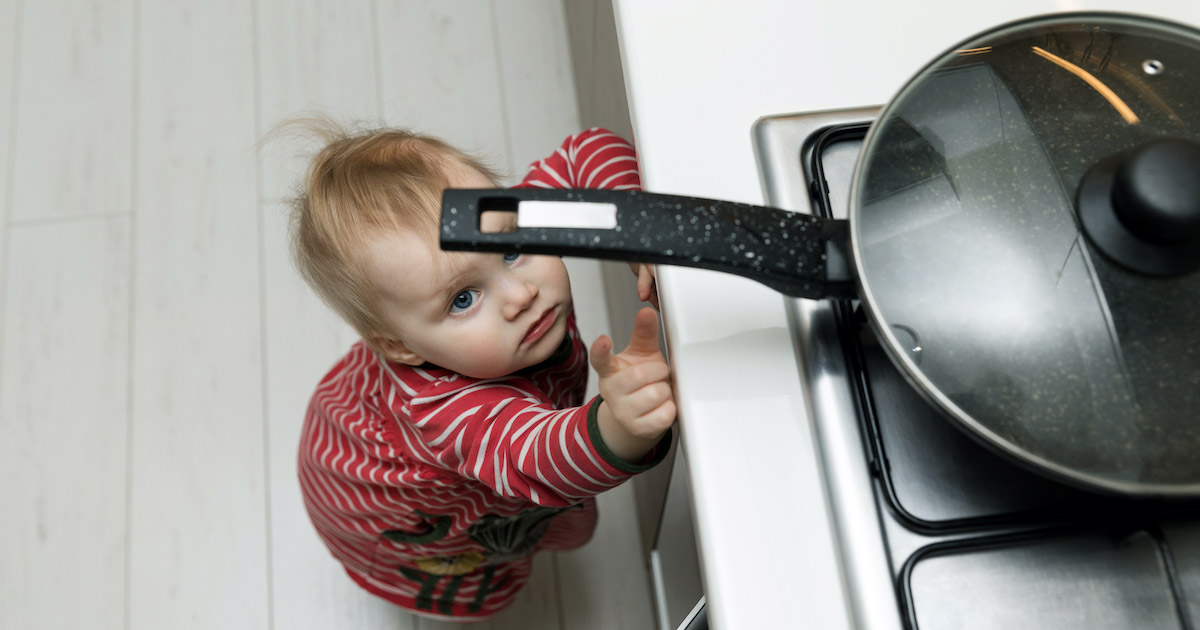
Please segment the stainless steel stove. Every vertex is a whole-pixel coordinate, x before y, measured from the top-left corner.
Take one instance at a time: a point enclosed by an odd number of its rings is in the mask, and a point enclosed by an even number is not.
[[[852,627],[864,630],[1012,628],[1200,629],[1200,519],[1194,503],[1118,499],[1066,486],[1027,470],[974,441],[923,400],[897,372],[874,339],[855,302],[795,300],[789,304],[789,317],[820,456]],[[845,219],[851,178],[863,136],[879,107],[765,117],[755,125],[755,145],[768,205]],[[920,339],[912,338],[912,353],[920,355]]]

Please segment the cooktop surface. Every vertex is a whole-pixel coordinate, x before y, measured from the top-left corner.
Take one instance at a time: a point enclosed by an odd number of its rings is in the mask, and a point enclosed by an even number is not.
[[[860,628],[1189,628],[1200,618],[1200,526],[1195,503],[1123,499],[1069,486],[1031,470],[977,441],[931,405],[902,377],[881,348],[856,301],[793,300],[789,315],[817,435],[853,623]],[[766,197],[772,206],[845,219],[852,175],[862,139],[879,108],[764,117],[755,127],[755,140]],[[920,333],[910,330],[911,352],[919,360]]]

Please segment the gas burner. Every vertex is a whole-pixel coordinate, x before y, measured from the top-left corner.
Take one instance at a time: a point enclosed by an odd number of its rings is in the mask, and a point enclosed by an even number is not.
[[[1120,499],[1063,485],[1002,457],[949,422],[905,381],[875,340],[855,301],[789,300],[789,316],[812,413],[854,627],[869,630],[912,628],[1195,628],[1200,621],[1200,517],[1195,503]],[[766,200],[771,206],[845,219],[852,174],[863,138],[879,107],[765,117],[755,125],[755,143]],[[913,357],[919,358],[920,340],[910,332]]]

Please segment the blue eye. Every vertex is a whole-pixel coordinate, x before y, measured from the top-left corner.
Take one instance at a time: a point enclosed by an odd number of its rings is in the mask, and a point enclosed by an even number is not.
[[[471,308],[478,298],[479,291],[475,290],[465,290],[456,295],[451,304],[450,313],[461,313]]]
[[[504,256],[504,261],[509,264],[516,262],[520,258],[521,254],[517,253],[505,253]]]

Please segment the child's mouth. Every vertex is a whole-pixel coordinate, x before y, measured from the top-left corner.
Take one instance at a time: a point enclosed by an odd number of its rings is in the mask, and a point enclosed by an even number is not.
[[[556,321],[556,308],[551,308],[546,311],[531,327],[522,341],[522,345],[532,344],[538,340],[547,333]]]

